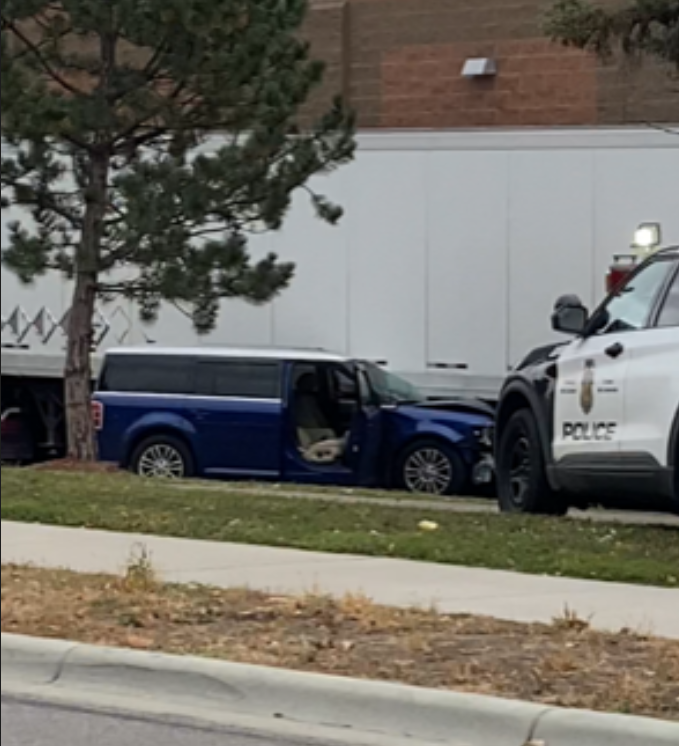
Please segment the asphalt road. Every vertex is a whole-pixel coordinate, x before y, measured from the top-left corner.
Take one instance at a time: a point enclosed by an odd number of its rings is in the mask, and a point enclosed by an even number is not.
[[[22,698],[9,697],[3,694],[1,705],[1,746],[322,746],[318,741],[302,740],[291,740],[287,737],[249,735],[235,729],[210,727],[157,719],[152,716],[134,716],[114,712],[108,713],[85,708],[30,701]]]

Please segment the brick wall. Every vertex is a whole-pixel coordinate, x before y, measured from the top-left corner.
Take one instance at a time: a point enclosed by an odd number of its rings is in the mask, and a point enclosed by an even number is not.
[[[645,122],[679,122],[679,91],[665,70],[649,62],[636,68],[629,64],[601,65],[591,56],[553,44],[542,35],[542,18],[551,0],[313,0],[305,31],[315,54],[329,63],[324,88],[314,96],[313,109],[322,106],[332,94],[343,93],[358,113],[361,128],[415,127],[420,128],[626,124]],[[465,60],[471,57],[491,57],[497,61],[500,73],[493,79],[466,80],[460,75]]]

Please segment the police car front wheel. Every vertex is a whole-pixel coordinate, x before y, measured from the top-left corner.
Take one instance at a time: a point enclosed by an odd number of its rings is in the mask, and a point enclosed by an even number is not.
[[[537,424],[534,416],[529,409],[519,411],[513,415],[500,435],[497,457],[497,477],[499,501],[501,510],[506,513],[521,513],[551,515],[565,515],[568,510],[568,503],[551,489],[547,479],[544,456],[542,451]]]

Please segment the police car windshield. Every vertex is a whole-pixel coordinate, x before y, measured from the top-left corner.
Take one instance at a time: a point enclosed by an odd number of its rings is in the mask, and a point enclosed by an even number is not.
[[[425,400],[426,397],[413,385],[401,378],[387,371],[372,363],[366,363],[366,372],[372,388],[382,401],[386,403],[396,404],[419,403]]]
[[[675,277],[666,299],[658,320],[658,327],[668,328],[679,327],[679,272]]]
[[[659,260],[648,265],[637,274],[610,299],[605,308],[602,320],[602,333],[637,330],[645,328],[648,323],[659,295],[674,265],[669,261]]]

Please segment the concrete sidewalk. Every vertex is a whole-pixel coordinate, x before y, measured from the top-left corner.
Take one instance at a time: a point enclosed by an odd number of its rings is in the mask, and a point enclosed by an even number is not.
[[[132,553],[142,545],[150,552],[153,565],[165,580],[176,582],[192,582],[223,587],[244,587],[277,593],[299,594],[311,591],[336,595],[362,593],[379,603],[397,606],[436,606],[441,612],[477,614],[524,622],[550,622],[567,608],[584,618],[591,618],[594,627],[618,631],[624,628],[679,639],[679,590],[673,590],[534,576],[396,560],[308,553],[295,550],[267,548],[30,525],[3,522],[1,537],[2,563],[27,564],[51,568],[62,567],[78,571],[116,573],[124,568]]]

